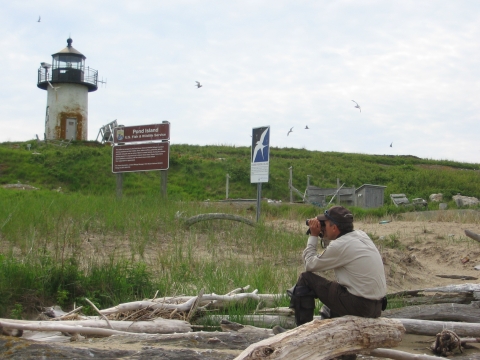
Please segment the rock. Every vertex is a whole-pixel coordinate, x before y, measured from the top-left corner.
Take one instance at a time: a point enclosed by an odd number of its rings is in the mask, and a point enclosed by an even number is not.
[[[446,210],[448,206],[447,207],[447,203],[440,203],[439,205],[439,209],[442,210]]]
[[[429,197],[430,201],[439,202],[443,200],[443,194],[439,193],[440,194],[431,194]]]
[[[479,202],[478,198],[465,196],[459,195],[454,195],[452,198],[455,202],[457,206],[458,207],[469,206],[473,206],[478,204]]]

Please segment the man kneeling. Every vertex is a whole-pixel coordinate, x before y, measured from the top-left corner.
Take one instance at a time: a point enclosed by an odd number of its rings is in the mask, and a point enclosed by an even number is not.
[[[290,306],[295,312],[295,321],[297,326],[313,320],[316,297],[324,304],[321,312],[322,318],[326,318],[350,315],[373,318],[379,317],[386,306],[386,282],[383,263],[380,253],[373,242],[366,233],[360,230],[354,230],[352,212],[341,206],[334,206],[315,218],[307,220],[310,234],[306,249],[302,252],[306,271],[300,275],[295,286],[286,291],[291,298]],[[330,281],[314,273],[334,269],[336,281]],[[320,254],[316,253],[319,235],[328,247]]]

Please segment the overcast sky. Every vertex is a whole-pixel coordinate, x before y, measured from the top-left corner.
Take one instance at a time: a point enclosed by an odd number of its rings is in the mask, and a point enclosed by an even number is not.
[[[37,88],[37,71],[42,61],[51,62],[51,55],[63,49],[69,36],[73,39],[72,46],[86,56],[86,65],[98,70],[100,78],[108,82],[89,95],[89,140],[95,140],[101,126],[115,120],[126,126],[153,124],[168,120],[171,124],[171,143],[251,146],[252,127],[271,126],[270,145],[274,147],[291,147],[312,150],[373,154],[411,155],[438,160],[442,159],[480,163],[479,121],[480,111],[480,1],[378,1],[374,0],[350,1],[260,1],[140,1],[64,1],[2,1],[0,16],[0,59],[3,84],[0,88],[0,141],[27,141],[43,134],[47,92]],[[194,81],[200,81],[204,87],[197,88]],[[352,99],[361,106],[360,113]]]

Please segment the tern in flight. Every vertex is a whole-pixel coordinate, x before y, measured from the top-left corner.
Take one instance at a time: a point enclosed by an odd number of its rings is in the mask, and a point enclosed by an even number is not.
[[[199,88],[203,86],[203,85],[200,84],[200,82],[196,81],[196,85],[198,89]]]
[[[288,131],[287,135],[288,137],[290,133],[293,132],[293,127]]]
[[[40,15],[37,22],[41,22],[41,18]]]
[[[308,125],[306,125],[305,129],[309,129]]]
[[[254,161],[256,157],[258,152],[261,152],[262,156],[262,159],[264,159],[263,149],[268,145],[264,145],[263,143],[266,135],[269,129],[267,128],[261,135],[259,140],[256,143],[253,153],[253,159]]]
[[[53,87],[51,88],[55,91],[57,91],[58,88],[61,88],[59,87],[54,87],[48,80],[47,83],[48,83],[50,87]]]
[[[357,107],[360,111],[361,113],[361,109],[358,103],[353,100],[350,100],[356,104],[355,107],[356,109]]]
[[[393,144],[393,141],[390,145],[391,148]]]

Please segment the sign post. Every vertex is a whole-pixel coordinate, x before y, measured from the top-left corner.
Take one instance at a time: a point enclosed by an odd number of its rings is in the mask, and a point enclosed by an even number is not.
[[[269,178],[269,173],[270,131],[270,126],[262,126],[264,127],[253,128],[252,130],[251,175],[251,183],[257,183],[257,203],[256,221],[258,222],[260,218],[261,198],[261,184],[264,182],[268,182]]]
[[[161,170],[161,194],[166,199],[167,171],[169,167],[169,154],[170,124],[167,120],[160,124],[156,124],[125,127],[115,127],[113,133],[113,139],[114,145],[112,149],[112,173],[117,173],[117,196],[121,195],[122,178],[124,172],[129,172],[148,171]]]

